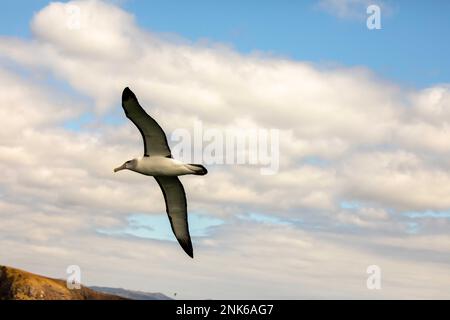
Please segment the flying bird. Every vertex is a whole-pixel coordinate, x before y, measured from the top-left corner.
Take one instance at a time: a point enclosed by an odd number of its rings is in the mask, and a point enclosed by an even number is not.
[[[114,169],[115,172],[126,169],[150,176],[154,177],[161,189],[165,199],[166,211],[168,215],[173,232],[179,243],[186,253],[193,259],[193,249],[188,227],[186,195],[182,184],[177,176],[190,174],[197,175],[207,175],[207,169],[203,166],[199,164],[187,164],[177,160],[173,159],[164,131],[156,121],[146,113],[139,103],[135,94],[128,87],[124,89],[122,96],[122,106],[128,119],[135,124],[142,136],[144,144],[144,156],[127,161],[122,165]]]

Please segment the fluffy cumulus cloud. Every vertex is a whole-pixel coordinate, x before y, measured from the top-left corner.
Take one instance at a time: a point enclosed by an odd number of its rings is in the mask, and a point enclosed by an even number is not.
[[[0,212],[1,263],[64,278],[66,265],[81,265],[85,283],[162,292],[192,298],[449,298],[450,244],[448,214],[450,207],[450,87],[444,84],[421,90],[409,89],[384,81],[364,68],[323,69],[308,63],[259,54],[243,55],[221,44],[198,44],[153,33],[138,26],[133,16],[114,5],[98,1],[75,1],[67,3],[51,3],[36,14],[31,23],[32,37],[28,39],[0,37]],[[131,173],[112,174],[113,167],[143,152],[138,131],[124,119],[120,106],[121,90],[130,85],[147,109],[169,133],[180,127],[192,132],[196,123],[219,132],[232,128],[280,129],[279,170],[275,175],[261,175],[258,165],[211,165],[207,177],[182,177],[188,195],[190,212],[201,217],[219,219],[223,223],[205,229],[206,236],[194,237],[195,260],[188,259],[175,242],[116,231],[130,228],[130,216],[140,214],[159,216],[164,212],[163,196],[152,179]],[[374,264],[381,267],[383,279],[382,291],[366,289],[366,267]]]

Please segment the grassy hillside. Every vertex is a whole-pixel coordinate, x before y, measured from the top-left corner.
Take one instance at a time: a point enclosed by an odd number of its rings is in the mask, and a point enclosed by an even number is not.
[[[66,281],[41,276],[17,269],[3,266],[0,266],[0,300],[125,300],[124,298],[109,294],[97,292],[91,289],[82,286],[80,290],[71,290],[67,288]]]

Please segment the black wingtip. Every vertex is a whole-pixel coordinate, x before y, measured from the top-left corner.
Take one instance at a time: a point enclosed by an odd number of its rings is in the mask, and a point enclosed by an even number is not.
[[[192,244],[188,244],[190,245],[187,247],[185,247],[183,248],[187,255],[191,257],[193,259],[194,257]]]
[[[131,98],[135,97],[134,93],[128,88],[130,87],[126,87],[123,92],[122,96],[122,100],[125,101],[130,99]]]
[[[192,242],[191,244],[190,238],[187,242],[179,241],[180,244],[183,249],[186,253],[186,254],[192,258],[194,258],[193,249]]]

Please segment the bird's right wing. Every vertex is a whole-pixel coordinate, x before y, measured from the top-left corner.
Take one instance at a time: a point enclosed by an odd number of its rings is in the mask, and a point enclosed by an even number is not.
[[[185,192],[183,186],[177,177],[161,176],[154,176],[163,193],[166,205],[166,209],[171,225],[173,231],[179,243],[186,253],[193,259],[193,249],[188,227],[187,210],[187,206]]]
[[[163,130],[155,120],[147,114],[143,108],[140,105],[134,93],[127,87],[124,89],[122,97],[122,106],[126,115],[136,126],[139,130],[143,138],[144,144],[144,156],[158,156],[171,157],[171,153],[166,136]]]

